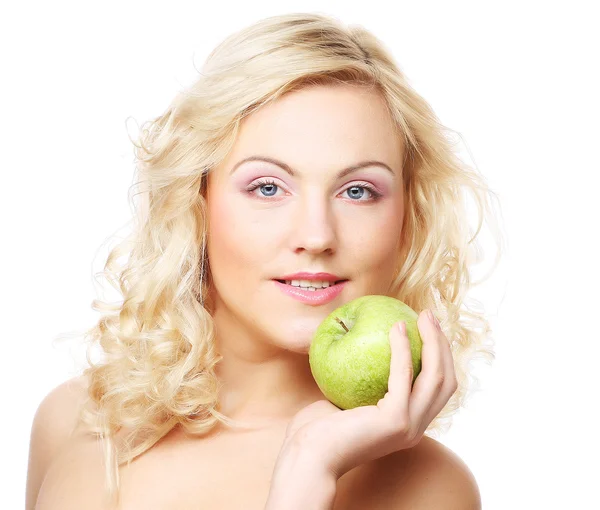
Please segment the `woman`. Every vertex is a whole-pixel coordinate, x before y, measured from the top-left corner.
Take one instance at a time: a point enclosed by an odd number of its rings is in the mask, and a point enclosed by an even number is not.
[[[91,363],[82,376],[55,388],[41,403],[32,426],[26,507],[42,510],[78,508],[361,509],[480,508],[480,495],[473,475],[457,456],[425,433],[440,431],[464,401],[468,388],[468,363],[478,354],[493,360],[493,349],[485,344],[488,323],[481,315],[461,309],[470,283],[468,268],[475,251],[460,187],[474,194],[482,221],[488,190],[482,178],[459,162],[431,108],[410,86],[376,38],[360,27],[347,27],[321,14],[297,14],[267,18],[228,38],[211,53],[197,83],[176,98],[166,112],[144,127],[137,148],[140,202],[132,235],[110,253],[105,269],[125,297],[119,306],[93,303],[104,315],[88,335],[102,347],[103,360]],[[326,400],[311,375],[307,355],[314,330],[329,313],[348,301],[369,294],[390,295],[419,311],[418,326],[423,342],[422,369],[413,386],[408,340],[399,323],[390,332],[392,359],[388,393],[378,404],[342,411]],[[296,289],[297,285],[313,288],[334,285],[339,292]]]

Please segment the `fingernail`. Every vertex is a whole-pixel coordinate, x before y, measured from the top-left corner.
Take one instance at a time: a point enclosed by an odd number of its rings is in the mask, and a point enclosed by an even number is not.
[[[439,322],[431,310],[428,310],[428,315],[433,325],[440,331],[441,331],[441,327]]]
[[[401,334],[405,334],[406,332],[406,326],[404,321],[400,321],[399,323],[398,321],[398,328]]]

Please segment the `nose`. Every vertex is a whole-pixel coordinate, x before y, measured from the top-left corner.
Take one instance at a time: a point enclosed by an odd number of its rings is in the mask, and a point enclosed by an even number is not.
[[[334,253],[337,247],[337,239],[335,225],[335,221],[331,209],[327,200],[320,200],[313,195],[312,197],[308,196],[302,200],[296,213],[295,222],[292,237],[293,246],[296,253],[305,252],[316,255],[323,253]]]

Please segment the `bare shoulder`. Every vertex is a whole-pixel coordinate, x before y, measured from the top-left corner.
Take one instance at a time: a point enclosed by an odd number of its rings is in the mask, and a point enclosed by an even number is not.
[[[463,460],[449,448],[434,439],[424,436],[417,446],[411,449],[400,451],[363,466],[341,478],[338,484],[338,498],[336,498],[336,508],[352,508],[431,510],[481,510],[481,497],[475,477]]]
[[[68,439],[75,431],[78,425],[79,412],[87,397],[87,379],[83,376],[76,376],[54,387],[43,399],[39,405],[34,418],[32,432],[43,432],[47,439],[55,439],[59,442],[63,439]]]
[[[409,499],[398,506],[391,505],[387,508],[403,508],[426,509],[434,508],[442,510],[481,510],[481,497],[476,479],[470,469],[458,455],[440,442],[426,436],[421,440],[422,448],[417,452],[419,456],[415,464],[417,474],[412,481],[413,493],[408,495]]]
[[[26,509],[34,508],[39,490],[45,476],[52,462],[56,458],[78,427],[78,419],[80,410],[85,401],[87,393],[87,383],[84,376],[78,376],[64,382],[52,389],[41,401],[34,416],[31,428],[26,491]]]

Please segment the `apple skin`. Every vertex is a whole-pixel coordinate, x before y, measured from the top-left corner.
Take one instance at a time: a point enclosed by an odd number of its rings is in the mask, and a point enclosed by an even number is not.
[[[312,374],[321,391],[329,401],[341,409],[348,409],[368,405],[375,405],[387,393],[390,370],[391,352],[389,337],[390,331],[395,322],[405,321],[412,355],[413,375],[412,386],[421,370],[421,353],[422,343],[417,324],[418,314],[406,304],[392,297],[380,295],[366,295],[348,302],[335,310],[323,320],[315,332],[309,351],[309,362]],[[347,332],[337,319],[341,320],[349,331]]]

